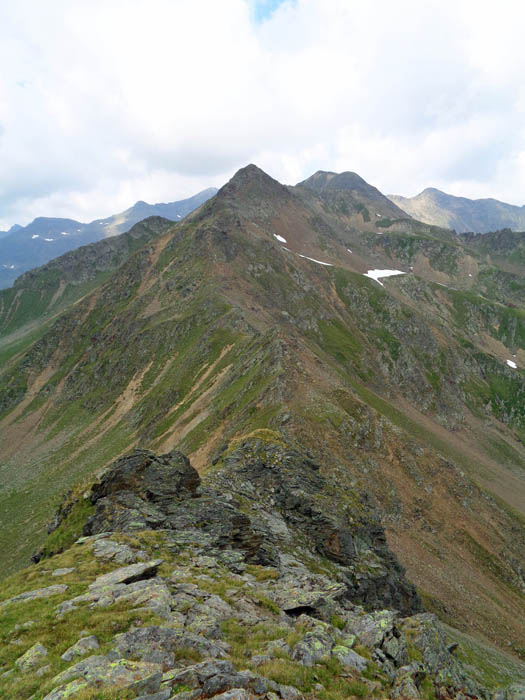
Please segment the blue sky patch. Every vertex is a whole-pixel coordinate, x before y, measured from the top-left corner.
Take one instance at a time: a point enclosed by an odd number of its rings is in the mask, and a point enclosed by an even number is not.
[[[287,0],[256,0],[255,3],[254,14],[255,12],[255,20],[257,23],[261,23],[268,19],[279,6],[283,4]]]

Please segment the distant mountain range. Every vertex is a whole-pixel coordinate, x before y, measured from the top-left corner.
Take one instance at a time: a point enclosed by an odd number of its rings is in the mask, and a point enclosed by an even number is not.
[[[397,195],[389,195],[390,200],[412,217],[426,223],[454,230],[459,233],[469,232],[484,233],[509,228],[515,231],[525,231],[525,206],[515,206],[490,198],[474,200],[451,195],[434,188],[427,188],[415,197],[409,198]]]
[[[7,231],[0,231],[0,288],[9,287],[18,276],[28,270],[41,265],[69,251],[90,243],[123,233],[140,221],[151,216],[160,216],[173,221],[179,221],[210,198],[217,192],[216,188],[208,188],[187,199],[168,203],[149,204],[143,201],[139,201],[127,210],[109,217],[95,220],[89,223],[82,223],[73,219],[59,218],[39,217],[25,227],[16,224]]]

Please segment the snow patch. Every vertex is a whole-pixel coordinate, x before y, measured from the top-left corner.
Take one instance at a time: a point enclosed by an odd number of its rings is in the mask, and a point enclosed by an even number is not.
[[[377,270],[370,270],[366,273],[364,275],[378,282],[382,286],[384,286],[382,282],[379,281],[379,278],[388,277],[402,274],[406,274],[405,272],[397,270],[381,270],[375,269]]]
[[[277,234],[273,234],[274,236],[279,242],[283,243],[287,243],[287,240],[283,237]]]
[[[321,265],[328,266],[332,266],[334,265],[330,263],[317,260],[301,254],[298,254],[299,256],[303,258],[311,261]]]
[[[39,234],[33,234],[32,236],[32,240],[33,239],[39,238]]]
[[[347,252],[351,253],[353,252],[349,249],[345,249],[347,250]]]
[[[379,217],[383,216],[379,213],[376,213],[377,218],[378,217]]]
[[[517,369],[517,365],[514,361],[510,360],[507,360],[506,363],[508,366],[514,369]]]

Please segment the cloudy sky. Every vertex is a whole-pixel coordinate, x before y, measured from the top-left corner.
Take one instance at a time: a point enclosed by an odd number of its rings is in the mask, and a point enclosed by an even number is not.
[[[253,161],[282,182],[294,183],[317,170],[354,170],[385,192],[414,195],[428,185],[470,197],[492,196],[517,204],[525,204],[525,53],[522,48],[525,5],[514,0],[500,0],[497,5],[470,0],[373,0],[45,0],[1,1],[0,7],[0,228],[27,223],[37,215],[66,216],[86,221],[125,209],[140,198],[152,202],[178,200],[211,185],[221,186],[238,168]]]

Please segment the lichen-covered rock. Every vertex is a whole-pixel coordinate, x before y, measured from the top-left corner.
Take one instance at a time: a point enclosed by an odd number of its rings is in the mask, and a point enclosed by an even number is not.
[[[1,603],[0,607],[6,606],[12,603],[24,602],[63,594],[68,590],[68,586],[65,584],[56,584],[47,587],[19,594]]]
[[[111,585],[97,586],[90,587],[87,592],[67,601],[57,606],[56,614],[59,619],[73,610],[80,604],[89,603],[91,607],[106,607],[113,604],[118,600],[122,602],[127,601],[131,607],[146,607],[153,610],[160,616],[167,619],[171,616],[172,600],[167,584],[162,579],[155,577],[126,584],[122,583],[115,583]]]
[[[128,545],[119,543],[109,538],[105,538],[94,541],[93,546],[93,553],[96,558],[114,561],[119,564],[132,564],[136,562],[138,558],[143,558],[143,555],[141,556],[130,547]]]
[[[139,689],[143,688],[149,692],[155,692],[159,690],[162,677],[162,668],[159,664],[134,661],[126,659],[113,659],[107,656],[93,656],[78,662],[61,673],[53,679],[53,683],[60,685],[72,680],[83,679],[91,686],[114,685],[123,688],[133,687]]]
[[[421,668],[427,673],[433,675],[438,683],[460,687],[466,684],[467,679],[455,655],[451,653],[443,631],[434,614],[423,613],[401,620],[400,628],[403,634],[420,655]],[[471,689],[476,693],[476,687],[471,683]]]
[[[381,646],[386,637],[392,632],[397,613],[391,610],[381,610],[372,613],[349,616],[345,630],[355,635],[361,644],[371,648]]]
[[[323,658],[330,656],[334,643],[332,636],[328,633],[324,627],[319,626],[312,631],[306,633],[302,639],[294,646],[291,655],[293,659],[305,666],[312,666]]]
[[[61,656],[62,660],[67,661],[71,661],[76,656],[82,656],[88,653],[88,652],[97,650],[100,646],[98,640],[93,634],[89,636],[80,639],[73,645],[66,650]]]
[[[41,665],[44,659],[47,657],[48,653],[47,649],[39,642],[38,642],[29,649],[20,657],[16,660],[16,665],[23,673],[34,669]]]
[[[363,657],[347,647],[340,645],[336,645],[331,652],[332,656],[336,658],[340,662],[343,667],[360,672],[366,668],[367,664],[367,660]]]
[[[120,634],[115,639],[114,653],[119,657],[127,659],[138,660],[145,662],[161,664],[163,668],[172,668],[175,664],[178,650],[190,649],[204,657],[217,658],[222,658],[226,655],[223,644],[210,640],[203,636],[190,633],[183,630],[153,626],[146,626]]]
[[[79,692],[88,688],[88,684],[87,681],[78,679],[58,687],[53,690],[42,699],[45,700],[67,700],[75,695]]]
[[[421,696],[417,685],[424,679],[425,675],[416,662],[398,669],[392,691],[392,697],[401,700],[418,700]]]

